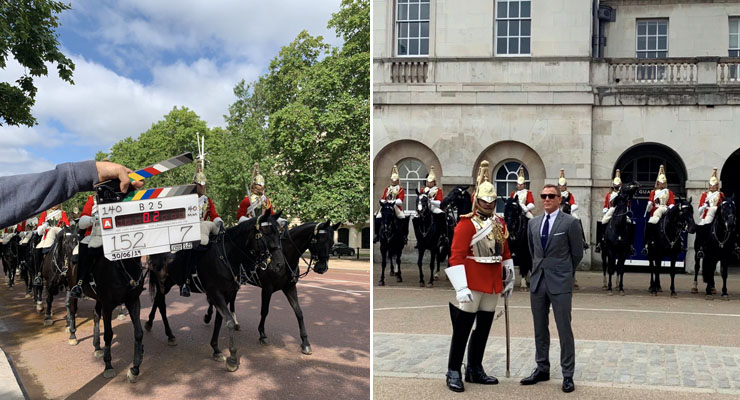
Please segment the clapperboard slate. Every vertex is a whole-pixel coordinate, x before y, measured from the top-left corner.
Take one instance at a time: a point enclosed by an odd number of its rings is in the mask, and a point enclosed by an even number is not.
[[[111,180],[100,184],[96,189],[98,193],[98,216],[102,234],[104,255],[110,260],[118,260],[192,248],[200,241],[200,221],[197,192],[194,184],[163,188],[135,190],[125,194],[119,192],[119,180]],[[131,181],[139,181],[194,161],[191,152],[181,155],[128,174]]]

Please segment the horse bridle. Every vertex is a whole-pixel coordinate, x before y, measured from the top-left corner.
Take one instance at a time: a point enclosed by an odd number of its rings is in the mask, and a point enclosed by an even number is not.
[[[259,216],[255,224],[255,230],[254,237],[257,242],[258,252],[257,256],[252,248],[247,252],[241,249],[230,236],[223,234],[223,236],[227,237],[232,244],[239,252],[263,271],[267,269],[271,261],[271,255],[272,251],[267,244],[260,229],[261,226],[272,225],[268,222],[261,222],[262,216]],[[233,267],[226,256],[225,241],[221,239],[223,253],[219,257],[224,264],[229,268],[235,281],[240,282],[234,271]],[[247,273],[244,270],[243,265],[240,265],[240,273]],[[279,243],[275,250],[281,249],[281,245]],[[264,248],[264,251],[259,250],[262,248],[262,244]],[[259,283],[256,286],[261,287]]]
[[[681,234],[686,228],[687,223],[683,218],[679,218],[676,224],[677,229],[675,238],[671,239],[668,236],[666,229],[668,218],[662,218],[662,228],[663,235],[668,243],[670,244],[670,248],[673,248],[678,241],[681,240]],[[691,207],[681,203],[678,205],[679,209],[679,216],[681,216],[683,210],[689,207]]]
[[[309,273],[315,260],[317,263],[319,260],[318,249],[314,248],[318,243],[318,235],[327,233],[326,229],[318,229],[321,223],[317,223],[314,229],[310,240],[308,249],[310,253],[310,260],[311,261],[307,262],[301,253],[299,258],[308,266],[305,272],[301,274],[299,266],[295,271],[288,265],[290,269],[293,276],[298,280],[304,277]],[[296,251],[300,252],[300,250],[295,243],[292,238],[288,230],[288,237],[291,243]]]
[[[719,223],[719,216],[716,216],[713,222],[711,232],[712,236],[716,239],[718,243],[720,248],[723,248],[724,246],[731,237],[731,233],[727,225],[727,223],[725,220],[725,234],[723,239],[719,238],[716,233],[717,231],[717,226]],[[723,215],[722,211],[722,207],[719,207],[720,215]],[[729,201],[725,200],[722,205],[726,204]]]

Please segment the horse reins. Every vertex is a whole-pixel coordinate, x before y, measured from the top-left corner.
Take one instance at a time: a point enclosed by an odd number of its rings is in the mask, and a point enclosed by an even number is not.
[[[310,253],[310,262],[306,262],[305,258],[304,258],[302,252],[300,255],[301,260],[307,265],[306,271],[301,275],[299,266],[295,272],[289,265],[292,275],[298,280],[306,276],[310,271],[315,260],[318,261],[318,254],[313,254],[315,253],[313,248],[317,243],[317,238],[318,234],[324,234],[327,232],[324,230],[319,230],[320,223],[317,223],[313,231],[310,241],[308,249]],[[287,235],[291,243],[296,251],[300,252],[300,250],[295,243],[292,238],[288,230]]]

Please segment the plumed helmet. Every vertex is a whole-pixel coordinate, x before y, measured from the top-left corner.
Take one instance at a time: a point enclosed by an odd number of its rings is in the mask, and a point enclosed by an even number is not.
[[[390,176],[391,181],[395,181],[399,180],[399,177],[397,165],[394,165],[392,169],[391,178]]]
[[[659,170],[659,171],[656,183],[667,183],[667,178],[666,178],[664,165],[660,165]]]
[[[490,203],[497,199],[497,194],[494,185],[490,181],[489,163],[487,160],[483,160],[480,165],[478,175],[476,181],[476,189],[474,198],[483,200]]]
[[[614,176],[613,181],[613,185],[617,186],[620,185],[621,185],[622,181],[621,180],[621,173],[619,169],[617,169]]]
[[[521,167],[519,169],[517,181],[517,184],[524,184],[526,180],[525,177],[524,173],[524,169],[525,168]]]
[[[253,173],[252,181],[252,185],[258,185],[265,186],[265,180],[263,176],[259,173],[259,167],[257,163],[255,163]]]
[[[717,176],[717,172],[718,168],[715,167],[709,180],[709,184],[710,186],[717,185],[719,182]]]
[[[436,176],[434,170],[434,166],[431,166],[430,169],[429,173],[427,177],[427,182],[429,182],[436,181]]]
[[[560,176],[558,180],[558,185],[564,186],[567,185],[567,181],[565,177],[565,171],[564,169],[560,169]]]

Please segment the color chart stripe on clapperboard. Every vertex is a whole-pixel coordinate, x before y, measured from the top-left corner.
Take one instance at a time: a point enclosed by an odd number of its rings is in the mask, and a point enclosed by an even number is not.
[[[134,172],[129,173],[129,178],[133,181],[140,181],[169,170],[191,162],[193,161],[191,153],[186,153],[141,169]]]
[[[184,185],[173,187],[150,189],[129,192],[125,198],[121,201],[133,201],[178,196],[190,194],[195,192],[195,185],[189,184],[191,185]]]

